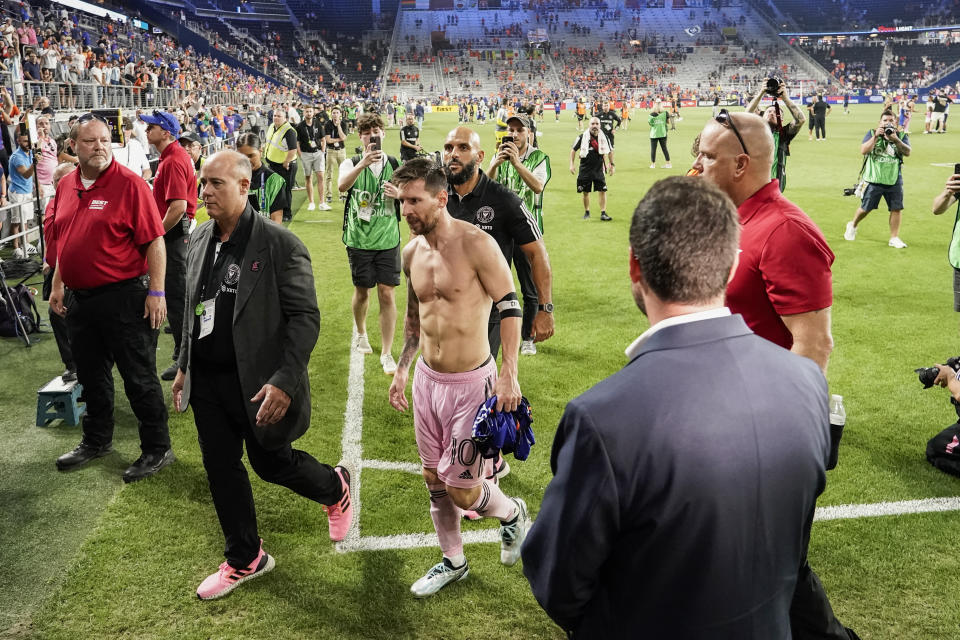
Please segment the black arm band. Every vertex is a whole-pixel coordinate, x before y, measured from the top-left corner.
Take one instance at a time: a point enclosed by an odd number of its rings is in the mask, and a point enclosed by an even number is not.
[[[495,305],[500,314],[501,319],[509,317],[517,317],[522,318],[522,312],[520,303],[515,292],[510,292],[499,301]]]

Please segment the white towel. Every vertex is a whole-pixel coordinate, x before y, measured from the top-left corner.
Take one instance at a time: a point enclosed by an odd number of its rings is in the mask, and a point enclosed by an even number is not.
[[[590,143],[591,135],[588,128],[583,134],[579,150],[581,158],[586,158],[590,150]],[[608,141],[602,129],[598,135],[598,151],[601,156],[608,154],[610,150]]]

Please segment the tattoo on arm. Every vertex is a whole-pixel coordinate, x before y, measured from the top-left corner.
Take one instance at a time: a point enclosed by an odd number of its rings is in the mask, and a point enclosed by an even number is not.
[[[409,368],[419,348],[420,332],[419,302],[408,276],[408,287],[407,308],[404,329],[405,341],[398,365],[401,368]]]

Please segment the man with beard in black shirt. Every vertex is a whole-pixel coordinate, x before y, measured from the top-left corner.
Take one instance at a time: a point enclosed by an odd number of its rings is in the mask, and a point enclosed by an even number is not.
[[[533,322],[531,337],[536,342],[546,341],[554,332],[551,268],[542,235],[534,217],[517,195],[502,185],[490,179],[478,168],[482,163],[484,155],[481,146],[479,134],[467,127],[459,127],[449,133],[443,146],[443,161],[448,180],[448,211],[455,218],[469,222],[490,234],[496,240],[506,261],[510,266],[515,244],[523,251],[531,265],[532,275],[538,294],[538,312]],[[492,354],[496,357],[500,347],[499,312],[493,306],[489,321],[489,340]]]
[[[614,166],[614,131],[621,125],[622,121],[616,111],[611,109],[609,101],[602,102],[602,108],[596,116],[600,121],[601,129],[606,136],[609,142],[610,150],[609,158],[611,166]]]
[[[576,174],[574,163],[578,153],[580,157],[579,174],[577,180],[577,192],[583,194],[584,220],[589,220],[590,192],[594,190],[598,192],[602,221],[611,221],[612,217],[608,216],[606,212],[606,196],[607,186],[605,180],[605,173],[613,174],[615,169],[612,163],[607,164],[607,156],[611,155],[611,146],[602,131],[599,118],[593,117],[590,121],[588,129],[582,136],[578,136],[571,150],[569,170],[572,174]]]
[[[415,122],[415,116],[411,113],[406,114],[406,124],[402,128],[400,132],[401,141],[400,154],[401,161],[405,162],[416,157],[418,152],[423,148],[419,143],[420,131]]]

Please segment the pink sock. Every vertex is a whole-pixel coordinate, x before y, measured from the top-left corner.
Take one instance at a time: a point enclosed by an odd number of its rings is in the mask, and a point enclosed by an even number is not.
[[[512,500],[493,482],[484,480],[481,487],[481,493],[477,500],[470,508],[482,516],[496,518],[502,521],[507,521],[512,519],[516,514],[516,503]]]
[[[444,483],[439,482],[434,484],[426,483],[430,494],[430,514],[433,521],[441,549],[445,557],[452,558],[462,555],[463,551],[463,544],[460,532],[460,525],[461,511],[456,505],[448,494]]]

